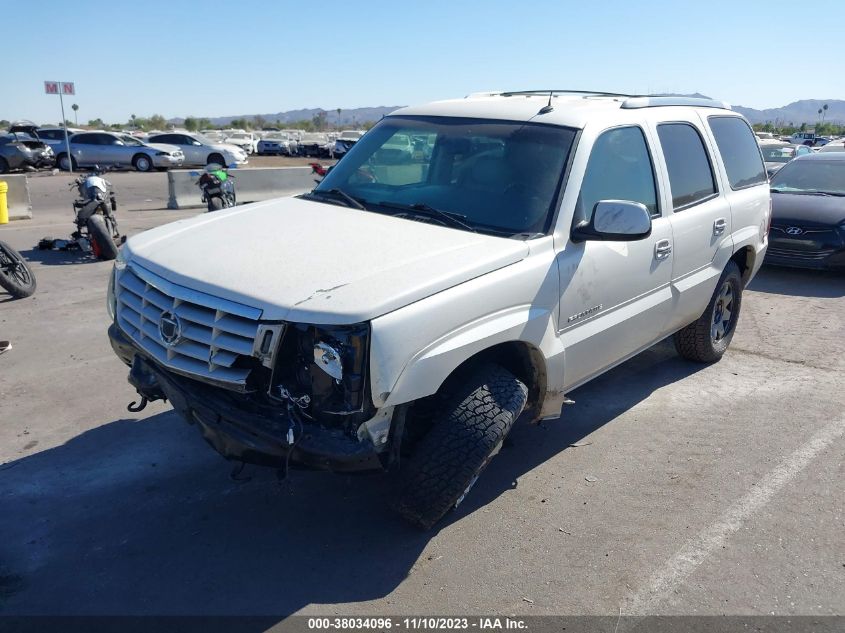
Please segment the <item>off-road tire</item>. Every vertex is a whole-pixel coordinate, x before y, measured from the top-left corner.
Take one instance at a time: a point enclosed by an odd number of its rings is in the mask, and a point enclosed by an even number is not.
[[[92,250],[97,258],[103,260],[114,260],[118,254],[118,249],[103,217],[98,214],[93,214],[87,221],[87,226],[92,245]]]
[[[407,465],[400,474],[400,491],[394,507],[409,522],[423,529],[429,529],[450,510],[461,502],[490,460],[498,451],[515,421],[525,406],[528,390],[526,386],[506,369],[494,364],[486,364],[479,367],[444,400],[444,405],[431,429],[417,444]]]
[[[211,196],[208,201],[208,211],[211,212],[221,210],[225,208],[225,204],[223,199],[218,196]]]
[[[155,167],[152,158],[144,154],[138,154],[133,157],[132,164],[135,169],[140,172],[149,172],[154,171]]]
[[[24,298],[33,294],[36,289],[36,282],[34,274],[26,261],[19,253],[4,242],[0,242],[0,284],[13,298]]]
[[[734,261],[730,261],[723,272],[711,298],[703,314],[694,322],[675,333],[673,339],[677,351],[684,359],[704,363],[711,363],[719,361],[727,349],[733,337],[740,312],[743,284],[739,268]],[[714,321],[717,315],[718,304],[727,284],[731,298],[731,315],[723,336],[716,341],[713,333]]]

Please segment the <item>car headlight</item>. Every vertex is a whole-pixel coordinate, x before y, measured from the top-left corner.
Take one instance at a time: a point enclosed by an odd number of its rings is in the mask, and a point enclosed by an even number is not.
[[[331,345],[321,341],[314,346],[314,362],[316,366],[338,382],[343,378],[343,364],[341,356],[341,352]]]
[[[168,152],[160,151],[161,152],[156,152],[156,156],[170,156],[172,155]]]

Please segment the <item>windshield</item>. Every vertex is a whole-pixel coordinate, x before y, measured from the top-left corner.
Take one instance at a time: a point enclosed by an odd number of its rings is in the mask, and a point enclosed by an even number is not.
[[[126,146],[144,146],[144,143],[134,137],[127,135],[120,135],[119,138]]]
[[[247,139],[251,137],[247,134],[243,133],[233,133],[230,138],[241,139]]]
[[[791,145],[762,145],[761,149],[763,156],[765,162],[784,163],[788,162],[794,157],[795,151],[795,147]]]
[[[811,193],[818,192],[839,195],[845,195],[845,161],[835,161],[807,160],[799,159],[781,168],[773,178],[771,184],[773,190],[789,193]]]
[[[412,219],[416,210],[430,214],[434,210],[458,217],[470,229],[497,235],[542,234],[548,231],[564,169],[576,132],[570,128],[520,122],[444,117],[411,117],[395,116],[386,118],[360,139],[315,189],[316,193],[340,190],[358,200],[367,210],[393,214],[403,207]],[[417,140],[413,152],[410,148],[410,138]]]

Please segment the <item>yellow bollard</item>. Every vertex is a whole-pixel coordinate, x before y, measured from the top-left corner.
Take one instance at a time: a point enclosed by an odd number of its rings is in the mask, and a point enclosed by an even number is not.
[[[9,190],[9,185],[4,182],[5,181],[0,180],[0,224],[9,224],[9,206],[6,200],[6,194]]]
[[[9,218],[7,200],[8,184],[4,181],[0,181],[0,224],[6,224],[9,222]]]

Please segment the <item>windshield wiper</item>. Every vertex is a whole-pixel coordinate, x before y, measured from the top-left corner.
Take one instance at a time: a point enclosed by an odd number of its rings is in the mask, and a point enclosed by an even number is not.
[[[363,203],[365,201],[355,198],[339,188],[332,188],[334,189],[322,190],[314,190],[303,195],[303,197],[313,198],[317,198],[329,196],[336,196],[345,202],[347,206],[361,210],[367,210]]]
[[[424,203],[405,204],[388,201],[382,201],[377,203],[380,206],[391,208],[404,211],[409,211],[427,217],[443,221],[455,227],[461,228],[473,232],[478,231],[466,222],[467,219],[465,215],[438,209]]]

